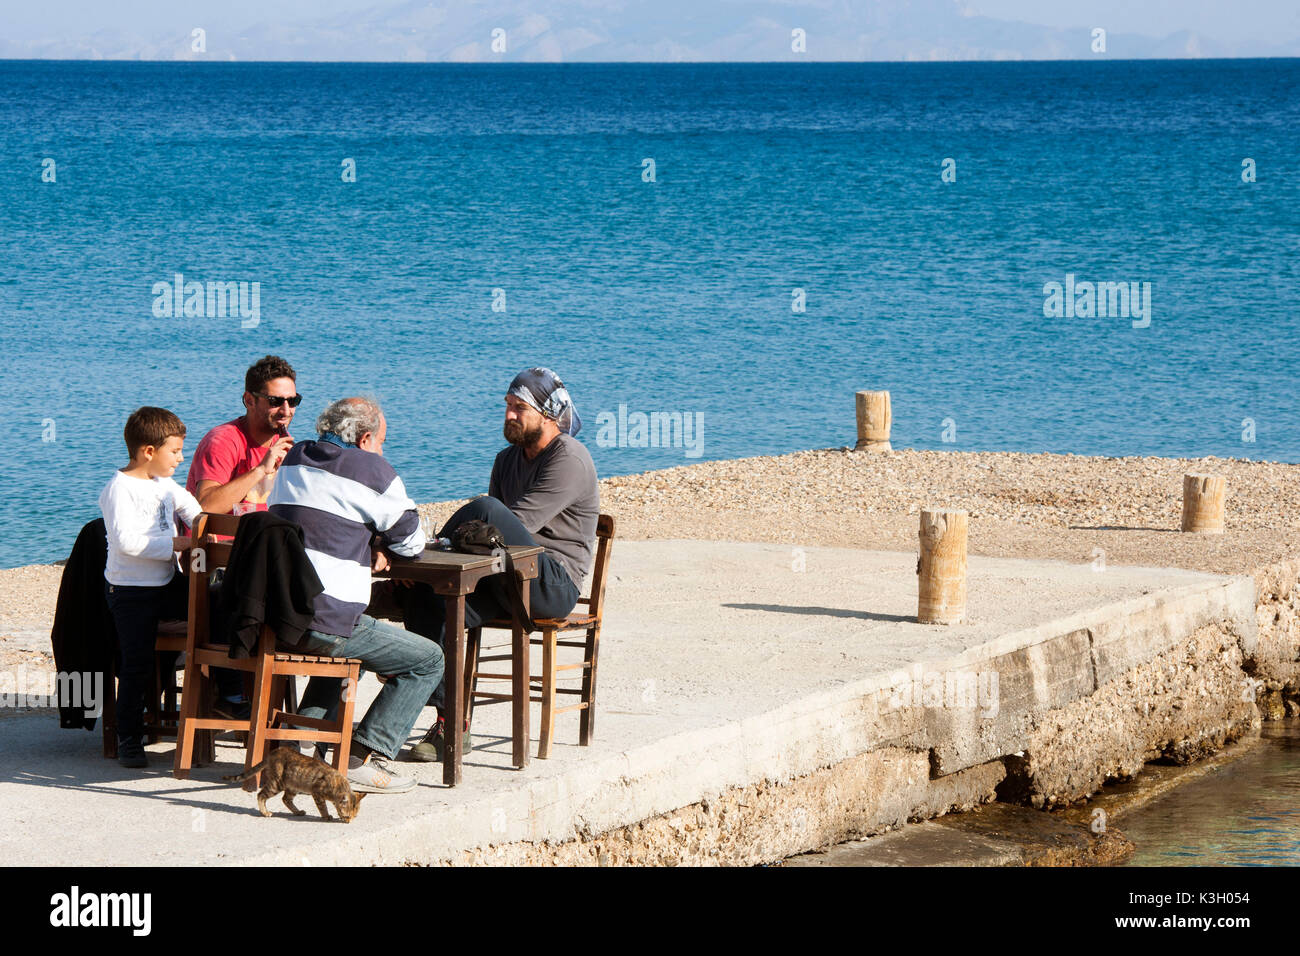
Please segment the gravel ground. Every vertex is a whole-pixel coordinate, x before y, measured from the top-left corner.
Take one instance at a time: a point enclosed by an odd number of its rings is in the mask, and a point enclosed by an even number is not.
[[[934,506],[967,509],[970,514],[969,547],[971,554],[1092,562],[1095,548],[1103,549],[1108,563],[1180,567],[1220,573],[1242,573],[1300,551],[1300,466],[1233,459],[1102,458],[1067,455],[917,451],[862,453],[843,449],[802,452],[778,457],[712,462],[603,481],[602,509],[619,517],[619,537],[735,539],[894,550],[916,550],[920,508]],[[1218,537],[1180,533],[1182,475],[1190,472],[1220,474],[1227,478],[1226,533]]]
[[[1183,568],[1220,573],[1247,573],[1300,551],[1300,466],[1235,459],[1104,458],[1069,455],[899,450],[882,454],[831,449],[760,458],[707,462],[641,474],[608,478],[601,482],[602,511],[616,515],[618,539],[696,539],[784,542],[792,546],[833,546],[885,550],[916,550],[919,509],[930,506],[961,508],[970,511],[969,552],[980,555]],[[0,663],[49,664],[49,628],[62,567],[46,565],[0,570]],[[1218,537],[1179,532],[1183,474],[1191,472],[1227,477],[1226,533]],[[439,519],[451,514],[461,501],[420,506]]]

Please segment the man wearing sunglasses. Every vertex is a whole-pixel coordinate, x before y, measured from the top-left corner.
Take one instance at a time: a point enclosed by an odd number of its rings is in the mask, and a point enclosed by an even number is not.
[[[241,514],[265,509],[278,467],[294,443],[287,430],[302,397],[297,393],[295,373],[291,366],[279,356],[267,355],[247,369],[243,402],[246,412],[241,417],[213,428],[198,444],[190,466],[186,486],[206,512]]]

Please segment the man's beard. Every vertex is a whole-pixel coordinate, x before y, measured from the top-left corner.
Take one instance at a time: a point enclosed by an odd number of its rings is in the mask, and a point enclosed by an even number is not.
[[[540,440],[542,433],[542,428],[539,423],[532,431],[525,430],[520,422],[515,421],[503,423],[503,435],[509,443],[515,445],[528,446]]]

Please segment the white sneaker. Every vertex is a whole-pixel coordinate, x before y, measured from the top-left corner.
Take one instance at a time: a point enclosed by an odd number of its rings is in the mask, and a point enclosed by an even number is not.
[[[347,779],[354,792],[371,793],[401,793],[410,791],[416,787],[416,781],[411,778],[396,776],[378,761],[373,754],[362,763],[348,768]],[[353,764],[356,758],[350,758],[349,765]]]

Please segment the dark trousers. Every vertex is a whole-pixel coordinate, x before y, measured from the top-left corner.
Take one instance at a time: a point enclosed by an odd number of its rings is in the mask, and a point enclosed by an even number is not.
[[[154,649],[159,621],[185,619],[188,612],[188,591],[185,577],[178,573],[165,585],[156,587],[138,586],[118,586],[105,582],[106,599],[117,633],[118,648],[116,662],[118,681],[116,703],[119,740],[143,736],[143,717],[146,694],[152,693],[154,669]],[[170,662],[164,661],[164,674]]]
[[[545,551],[539,558],[539,576],[529,582],[530,613],[534,619],[567,616],[577,603],[579,589],[559,562]],[[395,596],[402,606],[405,629],[444,643],[445,603],[428,584],[416,584],[409,588],[396,587]],[[497,527],[508,545],[537,545],[536,541],[513,513],[498,499],[482,496],[464,505],[448,519],[438,536],[450,537],[453,530],[466,521],[475,519],[484,521]],[[465,597],[465,619],[467,630],[479,626],[486,620],[511,617],[509,599],[502,590],[504,577],[495,575],[481,581],[474,592]],[[428,702],[431,706],[442,707],[444,684],[441,680]]]

